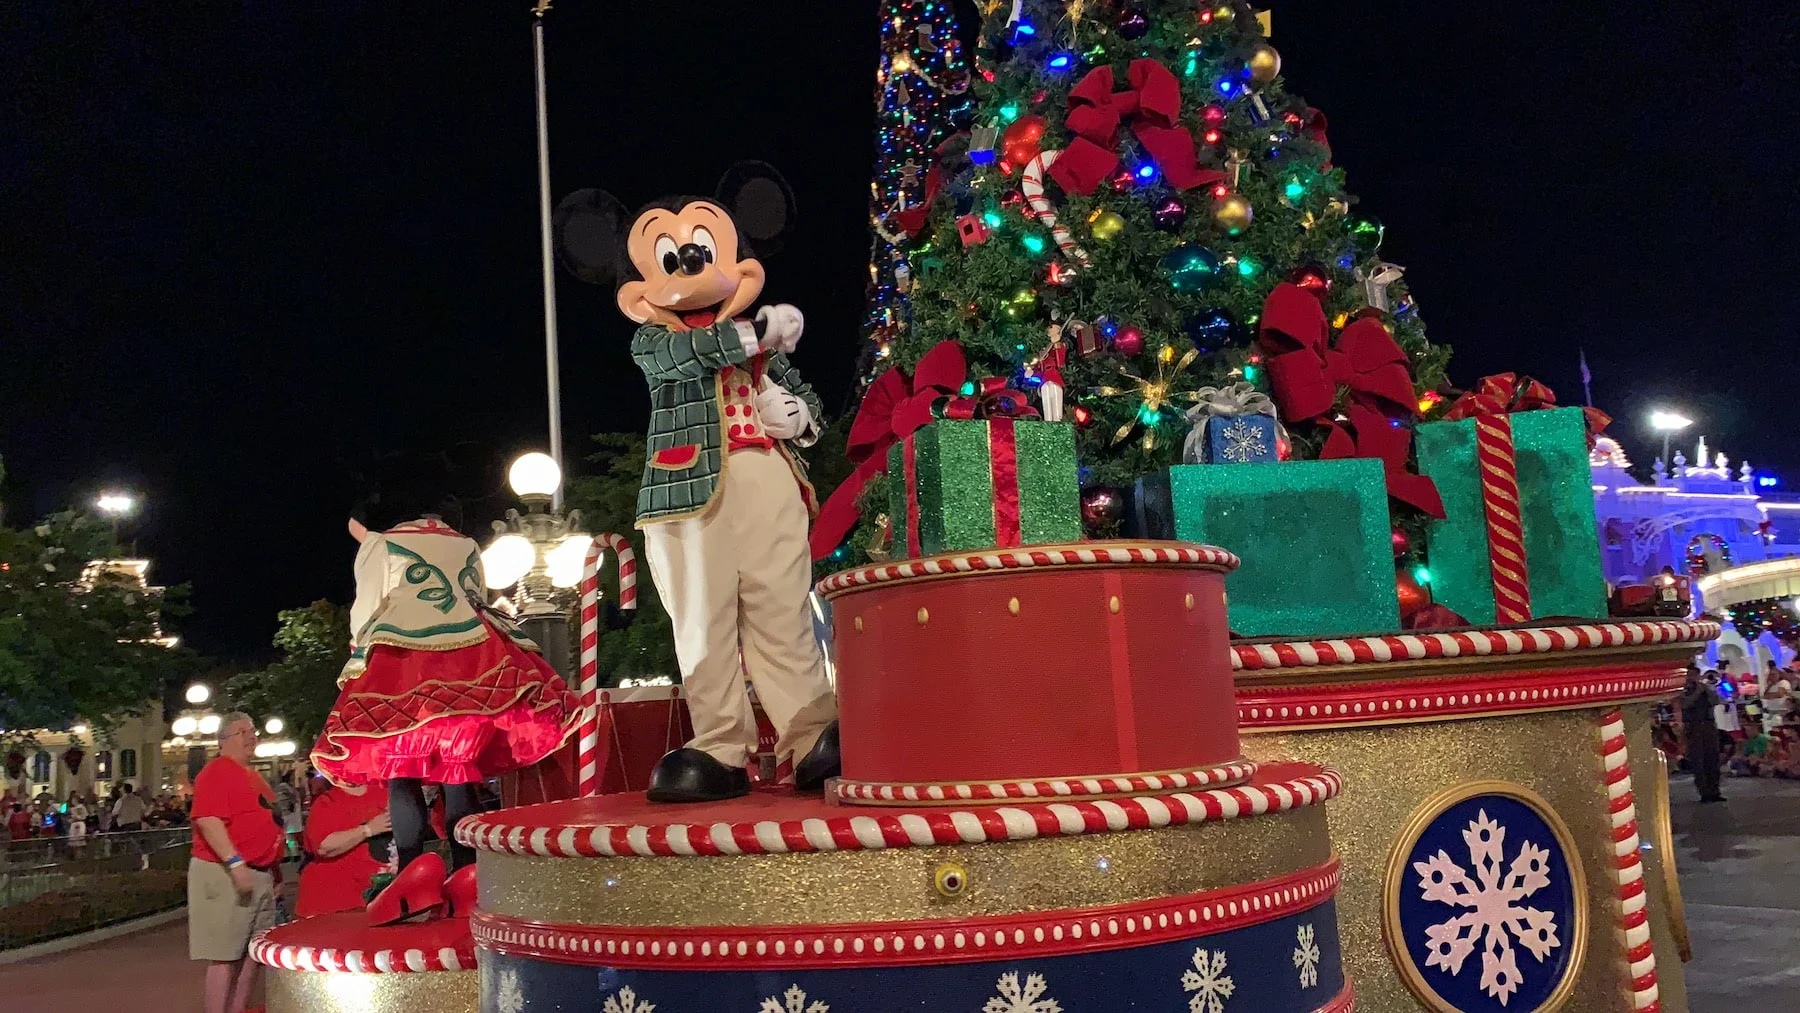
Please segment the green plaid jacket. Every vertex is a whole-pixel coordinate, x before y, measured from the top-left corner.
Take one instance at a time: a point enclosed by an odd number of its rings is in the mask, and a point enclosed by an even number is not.
[[[727,367],[749,362],[733,322],[726,319],[706,328],[678,332],[654,323],[640,327],[632,340],[633,359],[649,380],[652,410],[647,439],[647,460],[637,503],[637,526],[696,515],[705,510],[722,482],[725,465],[725,437],[721,408],[720,373]],[[825,425],[822,402],[782,352],[769,352],[764,355],[765,376],[805,402],[817,427]],[[811,510],[816,508],[803,463],[782,443],[776,445],[794,470]]]

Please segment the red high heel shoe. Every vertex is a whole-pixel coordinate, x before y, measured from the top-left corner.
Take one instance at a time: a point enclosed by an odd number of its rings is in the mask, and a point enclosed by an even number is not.
[[[389,885],[367,905],[366,916],[371,926],[384,926],[415,919],[432,920],[440,916],[446,903],[445,888],[447,870],[443,859],[434,853],[425,853],[404,867]]]
[[[468,865],[457,870],[446,880],[443,891],[448,903],[447,918],[467,918],[475,909],[477,898],[477,878],[475,865]]]

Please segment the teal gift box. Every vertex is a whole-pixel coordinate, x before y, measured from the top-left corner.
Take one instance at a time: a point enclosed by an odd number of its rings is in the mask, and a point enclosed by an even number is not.
[[[889,510],[893,558],[908,558],[949,552],[1080,541],[1083,535],[1073,427],[1064,423],[997,418],[981,420],[939,420],[924,426],[889,449]]]
[[[1503,417],[1509,420],[1516,474],[1530,617],[1605,618],[1608,612],[1591,481],[1586,414],[1581,407],[1515,411]],[[1428,525],[1427,544],[1434,600],[1479,625],[1500,622],[1489,541],[1489,515],[1477,453],[1477,418],[1420,425],[1415,435],[1419,471],[1434,480],[1446,509],[1446,518]]]
[[[1146,537],[1204,543],[1226,548],[1241,557],[1242,566],[1226,578],[1230,630],[1241,636],[1289,636],[1303,639],[1396,630],[1400,626],[1386,483],[1382,464],[1369,458],[1275,463],[1178,465],[1138,480],[1134,508],[1134,527]]]

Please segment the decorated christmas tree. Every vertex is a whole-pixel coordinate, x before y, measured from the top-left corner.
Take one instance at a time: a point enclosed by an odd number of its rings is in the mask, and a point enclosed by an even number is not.
[[[882,367],[894,341],[909,332],[914,268],[910,261],[917,245],[907,238],[908,229],[916,233],[924,223],[924,180],[939,145],[965,125],[971,111],[970,68],[955,30],[955,19],[948,0],[888,0],[881,26],[881,59],[876,76],[877,154],[871,189],[870,219],[873,238],[864,349],[859,359],[859,378],[865,382]]]
[[[1412,426],[1440,406],[1448,348],[1431,344],[1399,268],[1380,259],[1383,226],[1356,207],[1330,149],[1325,115],[1286,89],[1267,16],[1242,3],[1200,4],[1187,0],[983,0],[969,129],[939,147],[923,178],[923,210],[894,245],[913,272],[910,326],[890,332],[875,372],[900,371],[863,411],[879,415],[944,378],[926,354],[954,341],[967,361],[953,394],[980,399],[1005,387],[1047,419],[1073,422],[1088,534],[1118,534],[1122,505],[1135,482],[1181,462],[1375,457],[1383,461],[1398,523],[1438,510],[1435,493],[1410,470]],[[850,441],[865,470],[823,520],[814,542],[840,563],[884,551],[889,481],[868,438],[881,422],[873,419]],[[1205,426],[1209,412],[1269,419],[1265,426]],[[845,542],[844,503],[860,491],[860,529]]]

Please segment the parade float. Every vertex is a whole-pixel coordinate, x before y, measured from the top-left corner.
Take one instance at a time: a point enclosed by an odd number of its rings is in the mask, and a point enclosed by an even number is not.
[[[810,492],[791,452],[816,436],[820,406],[791,363],[804,323],[792,306],[755,306],[771,241],[792,222],[792,195],[767,166],[734,167],[712,197],[662,197],[634,213],[599,190],[573,195],[557,216],[563,262],[587,280],[613,284],[656,406],[639,515],[676,628],[690,740],[640,780],[603,785],[588,774],[599,691],[584,685],[575,795],[466,818],[454,836],[479,856],[469,941],[438,944],[432,926],[289,925],[259,940],[256,959],[277,968],[270,1009],[477,1008],[486,1011],[856,1013],[925,1009],[1028,1013],[1380,1010],[1685,1010],[1685,937],[1669,835],[1666,775],[1648,737],[1649,709],[1680,688],[1684,663],[1720,632],[1711,621],[1609,615],[1589,461],[1605,418],[1512,373],[1454,388],[1375,219],[1354,212],[1320,112],[1286,90],[1268,16],[1237,2],[1042,0],[985,3],[971,74],[930,0],[892,0],[879,78],[883,134],[866,382],[847,440],[854,471],[811,522],[811,547],[834,632],[835,694],[816,695],[821,665],[791,649],[808,609],[785,533]],[[743,649],[728,682],[708,645],[728,632]],[[769,706],[771,734],[756,742],[744,679]],[[725,488],[750,490],[741,519],[715,507]]]

